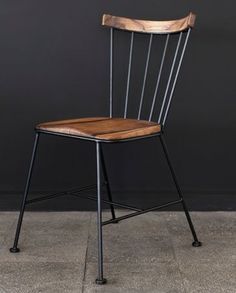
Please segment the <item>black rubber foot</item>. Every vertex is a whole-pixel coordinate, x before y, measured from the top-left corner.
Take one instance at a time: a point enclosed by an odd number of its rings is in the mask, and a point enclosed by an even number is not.
[[[96,279],[96,282],[95,280],[96,284],[101,285],[108,283],[106,282],[108,281],[104,278],[102,279]]]
[[[12,253],[16,253],[20,252],[20,249],[16,247],[13,247],[8,250]]]
[[[194,241],[192,244],[193,247],[198,247],[202,246],[202,243],[199,241]]]

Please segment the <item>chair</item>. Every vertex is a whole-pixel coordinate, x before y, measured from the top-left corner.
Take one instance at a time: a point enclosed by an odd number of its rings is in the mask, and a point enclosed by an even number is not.
[[[198,239],[172,165],[164,138],[165,126],[181,65],[191,30],[195,21],[195,15],[191,13],[186,17],[181,19],[168,21],[157,21],[139,20],[103,14],[102,25],[110,28],[110,74],[109,115],[102,117],[81,118],[75,119],[42,123],[35,127],[36,135],[23,198],[13,247],[9,251],[13,253],[19,252],[18,243],[24,213],[26,205],[45,199],[68,194],[81,197],[81,191],[95,187],[98,196],[87,198],[97,201],[98,258],[98,274],[96,284],[105,284],[106,280],[103,275],[103,250],[102,229],[104,225],[110,224],[152,211],[157,210],[177,204],[182,204],[193,238],[193,247],[202,246]],[[145,209],[141,209],[113,201],[111,192],[102,148],[104,144],[123,143],[151,138],[159,139],[176,188],[178,193],[178,200],[172,201],[165,204]],[[31,199],[27,199],[34,162],[40,135],[45,134],[59,136],[90,141],[96,145],[96,159],[97,181],[95,185],[82,188],[78,190],[72,190]],[[127,79],[125,86],[123,115],[114,116],[114,77],[113,70],[115,57],[114,50],[115,37],[122,33],[130,34],[130,39],[128,45],[128,64],[125,72]],[[137,98],[136,117],[128,117],[130,90],[134,53],[135,38],[144,37],[146,49],[142,71],[143,73],[140,96]],[[153,54],[152,47],[157,38],[161,40],[159,44],[163,45],[157,66],[151,67],[151,61]],[[149,74],[155,77],[155,84],[149,105],[145,105],[144,100],[146,91],[151,89],[147,87]],[[102,221],[102,201],[110,206],[112,218],[106,221]],[[134,212],[116,218],[114,206],[130,209]],[[101,199],[101,175],[102,171],[108,199]],[[159,69],[154,74],[155,67]]]

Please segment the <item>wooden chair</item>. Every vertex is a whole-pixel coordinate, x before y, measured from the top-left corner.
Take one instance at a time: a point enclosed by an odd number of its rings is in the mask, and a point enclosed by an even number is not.
[[[97,191],[97,196],[87,198],[97,201],[98,258],[98,276],[96,280],[96,284],[103,284],[107,281],[103,276],[103,253],[102,226],[112,223],[116,223],[122,220],[176,204],[182,204],[194,240],[192,245],[196,247],[201,246],[201,242],[199,242],[179,185],[169,156],[164,138],[165,123],[169,112],[173,95],[181,65],[190,33],[195,21],[195,15],[191,13],[186,17],[181,19],[168,21],[159,21],[139,20],[109,15],[103,15],[102,25],[110,28],[110,108],[109,115],[102,117],[81,118],[75,119],[42,123],[37,125],[35,129],[36,133],[32,156],[27,179],[17,227],[14,244],[10,251],[14,253],[19,252],[18,243],[25,207],[28,204],[58,196],[70,194],[76,196],[81,196],[80,192],[91,187],[87,187],[77,190],[72,190],[27,200],[28,193],[35,156],[40,135],[44,134],[60,136],[90,141],[96,145],[96,154],[97,182],[95,186]],[[112,144],[115,143],[146,139],[152,137],[160,138],[160,142],[178,193],[179,199],[162,205],[153,207],[146,209],[141,209],[113,201],[111,193],[102,149],[102,145],[108,143]],[[114,82],[113,66],[114,62],[114,48],[115,36],[123,32],[130,35],[128,47],[129,51],[128,58],[128,65],[125,69],[125,74],[127,74],[127,81],[125,86],[123,115],[114,116],[113,88]],[[130,87],[131,81],[135,38],[139,37],[145,35],[146,48],[144,65],[142,69],[143,75],[140,95],[137,100],[138,102],[136,117],[128,118]],[[150,61],[153,55],[152,48],[154,42],[157,38],[161,39],[162,48],[156,72],[149,70],[151,66]],[[155,85],[149,105],[145,106],[144,100],[145,94],[148,88],[147,77],[154,74],[155,78]],[[111,206],[112,219],[102,222],[102,201]],[[115,216],[114,206],[130,209],[135,212],[119,217]],[[108,200],[101,198],[101,169],[103,173],[108,196]],[[175,43],[170,46],[170,41]]]

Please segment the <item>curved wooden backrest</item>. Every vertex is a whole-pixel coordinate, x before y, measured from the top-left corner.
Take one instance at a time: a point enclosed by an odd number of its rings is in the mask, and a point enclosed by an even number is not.
[[[124,113],[123,118],[127,118],[131,113],[129,108],[130,102],[130,83],[135,84],[132,80],[134,75],[133,64],[138,58],[140,61],[142,49],[138,57],[134,53],[136,45],[141,45],[140,41],[136,43],[136,39],[143,40],[146,45],[146,49],[144,52],[144,63],[138,62],[143,73],[142,86],[140,96],[136,104],[136,109],[138,109],[137,118],[139,120],[155,121],[155,117],[158,117],[158,124],[164,126],[168,115],[180,69],[191,30],[195,22],[195,16],[192,12],[187,17],[176,20],[162,21],[140,20],[114,16],[106,14],[103,15],[102,25],[110,27],[110,117],[114,117],[113,108],[113,64],[117,63],[113,56],[118,56],[118,50],[114,49],[114,45],[119,39],[119,35],[124,33],[130,35],[129,48],[129,54],[127,58],[128,63],[127,68],[127,76],[126,89],[124,93]],[[153,87],[147,79],[154,78],[155,86]],[[158,48],[155,45],[157,39],[159,39]],[[149,92],[145,89],[150,85]],[[153,62],[159,65],[152,66]],[[144,100],[148,101],[144,106]],[[138,70],[137,65],[134,69]],[[138,88],[136,83],[134,87]],[[138,33],[143,33],[143,36]],[[133,97],[132,101],[136,100]],[[156,48],[155,51],[152,47]],[[122,73],[124,68],[122,67]]]
[[[196,16],[190,12],[188,16],[184,18],[176,20],[162,21],[139,20],[135,19],[128,18],[115,16],[106,14],[103,14],[102,25],[118,29],[136,32],[147,33],[157,34],[174,33],[183,31],[189,28],[193,28],[194,26]]]

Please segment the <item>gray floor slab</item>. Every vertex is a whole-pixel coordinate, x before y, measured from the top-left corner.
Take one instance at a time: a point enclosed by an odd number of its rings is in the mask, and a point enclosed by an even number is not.
[[[219,237],[221,239],[227,237],[231,237],[236,235],[236,219],[235,212],[192,212],[191,215],[195,228],[199,235],[199,238],[211,236],[215,238]],[[179,236],[185,235],[189,236],[189,227],[188,227],[185,215],[183,212],[163,212],[163,216],[166,220],[167,225],[168,229],[172,236],[178,235]]]
[[[67,262],[30,262],[0,262],[0,270],[1,274],[0,291],[2,293],[64,293],[70,292],[73,293],[82,292],[82,285],[84,270],[84,265],[79,264],[76,262],[71,263]]]
[[[8,231],[11,226],[14,225],[17,219],[18,213],[14,212],[0,212],[0,232],[1,232],[5,233],[4,232]]]
[[[199,262],[224,264],[225,263],[231,262],[234,260],[236,264],[236,238],[229,237],[220,239],[219,238],[215,239],[211,236],[202,236],[203,246],[198,248],[192,247],[191,242],[191,238],[184,236],[173,237],[172,240],[173,246],[175,251],[175,255],[178,262],[187,262],[192,260],[196,260]]]
[[[96,285],[94,281],[97,275],[96,212],[26,212],[19,244],[22,251],[18,254],[10,254],[8,248],[12,246],[18,213],[12,212],[7,213],[1,212],[0,220],[0,293],[76,293],[91,293],[95,292],[112,293],[230,293],[236,293],[236,212],[192,212],[192,218],[200,239],[203,243],[203,247],[195,248],[191,247],[192,237],[183,212],[155,212],[104,227],[104,276],[108,279],[108,283],[103,286]],[[110,219],[110,212],[104,212],[104,219]],[[125,211],[118,211],[117,215],[124,215]]]
[[[236,264],[231,262],[232,263],[223,263],[205,262],[200,262],[196,259],[190,261],[183,262],[179,265],[185,288],[186,288],[186,292],[191,293],[232,293],[236,292]]]
[[[72,212],[66,213],[61,213],[27,212],[25,215],[22,227],[22,231],[20,236],[19,243],[20,253],[12,254],[8,254],[9,247],[11,247],[13,243],[16,225],[12,225],[10,230],[6,234],[3,247],[0,251],[0,261],[16,262],[27,261],[43,261],[47,262],[76,261],[80,263],[84,263],[86,254],[89,228],[91,215],[87,212],[76,213]]]

